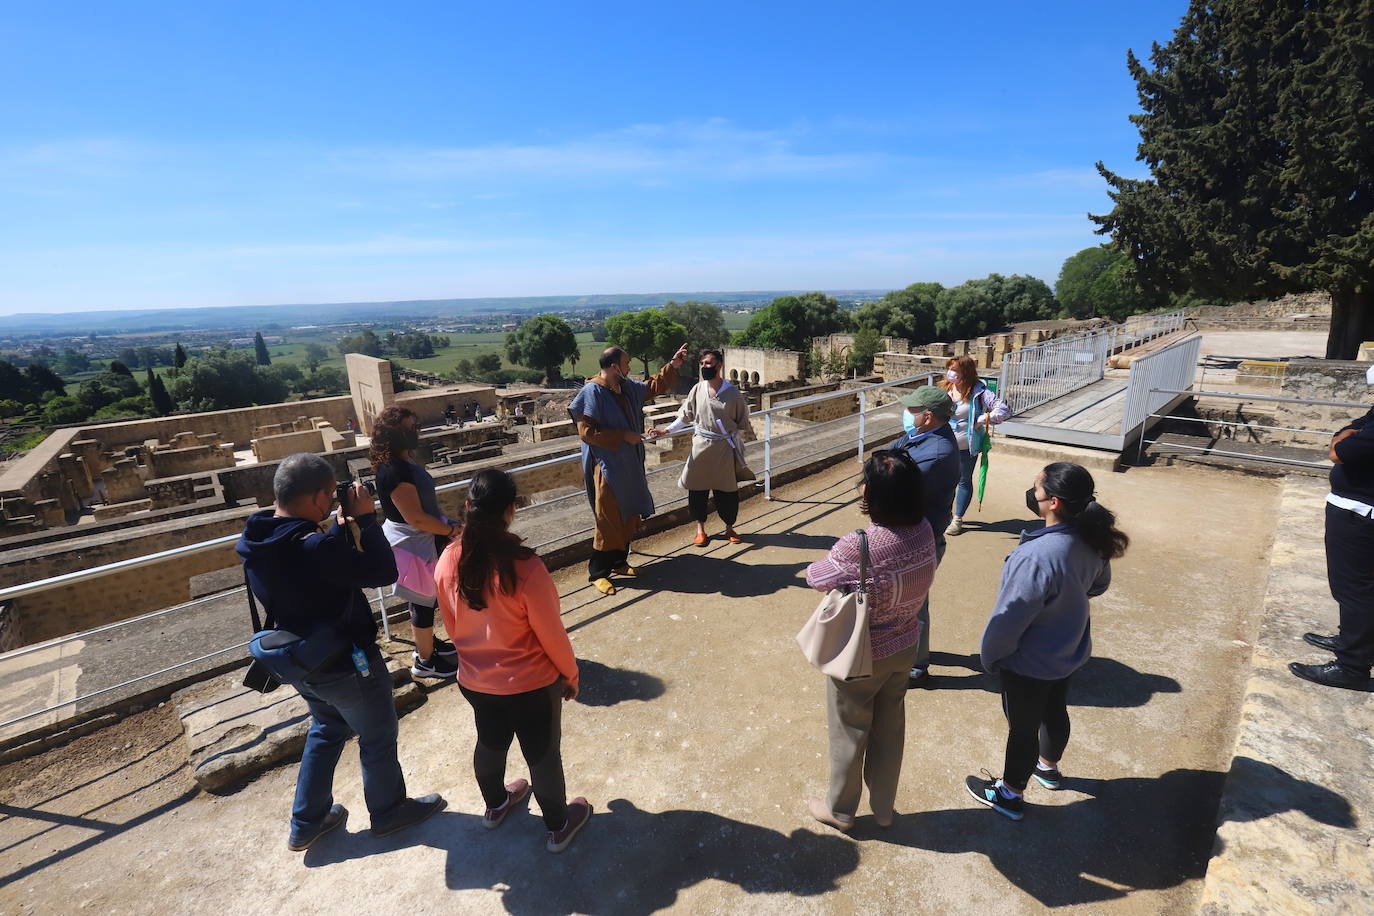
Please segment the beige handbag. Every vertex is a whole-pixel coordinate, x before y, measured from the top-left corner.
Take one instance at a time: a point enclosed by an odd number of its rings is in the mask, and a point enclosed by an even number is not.
[[[826,675],[839,680],[856,680],[872,676],[872,653],[868,622],[870,597],[866,590],[869,557],[866,533],[860,529],[860,551],[859,578],[857,586],[839,586],[828,593],[795,637],[808,661]]]

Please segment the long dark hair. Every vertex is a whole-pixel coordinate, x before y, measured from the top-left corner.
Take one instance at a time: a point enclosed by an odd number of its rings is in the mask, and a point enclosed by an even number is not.
[[[384,464],[394,460],[401,452],[406,450],[406,432],[402,425],[404,419],[417,417],[416,413],[408,408],[392,406],[383,410],[374,421],[370,442],[369,459],[373,466],[374,473]]]
[[[470,608],[481,611],[487,607],[485,596],[494,569],[498,573],[500,590],[506,594],[513,594],[515,587],[515,561],[535,555],[533,550],[523,545],[521,539],[508,530],[504,515],[517,500],[516,484],[509,474],[497,469],[484,469],[475,476],[469,486],[462,532],[458,582],[459,595]]]
[[[1092,476],[1084,467],[1071,463],[1056,461],[1043,469],[1043,488],[1046,495],[1059,498],[1061,506],[1059,516],[1096,552],[1104,559],[1114,559],[1123,556],[1129,544],[1129,537],[1115,526],[1117,516],[1095,500],[1095,483]]]

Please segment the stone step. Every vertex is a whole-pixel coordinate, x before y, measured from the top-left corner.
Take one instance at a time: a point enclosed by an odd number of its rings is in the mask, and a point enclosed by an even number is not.
[[[264,694],[242,687],[243,668],[173,693],[172,699],[184,730],[194,779],[206,791],[220,793],[230,791],[252,777],[276,765],[300,759],[311,718],[304,700],[294,688],[285,685],[270,693]],[[425,702],[426,691],[412,681],[408,665],[396,659],[388,659],[388,670],[395,687],[395,702],[399,715]]]
[[[1078,464],[1091,471],[1110,472],[1117,470],[1121,463],[1121,455],[1115,452],[1007,436],[995,436],[993,441],[992,456],[989,462],[989,469],[995,469],[997,456],[1003,454],[1034,458],[1048,464],[1056,462],[1068,462]]]

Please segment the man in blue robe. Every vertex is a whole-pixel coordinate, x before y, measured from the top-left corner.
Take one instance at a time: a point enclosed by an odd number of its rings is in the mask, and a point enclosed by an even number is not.
[[[586,493],[595,517],[595,533],[588,578],[603,594],[612,595],[617,590],[609,577],[613,574],[632,577],[638,573],[628,564],[630,542],[644,516],[651,515],[655,508],[645,475],[644,405],[673,389],[688,352],[685,343],[657,375],[643,383],[630,377],[630,355],[620,347],[610,347],[599,357],[600,373],[587,382],[568,407],[579,432]]]

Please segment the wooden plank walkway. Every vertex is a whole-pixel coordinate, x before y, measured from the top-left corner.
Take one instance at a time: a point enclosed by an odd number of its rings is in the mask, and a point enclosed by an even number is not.
[[[1124,378],[1104,378],[1092,384],[1046,403],[1014,418],[1019,423],[1096,433],[1120,435],[1128,380]]]

